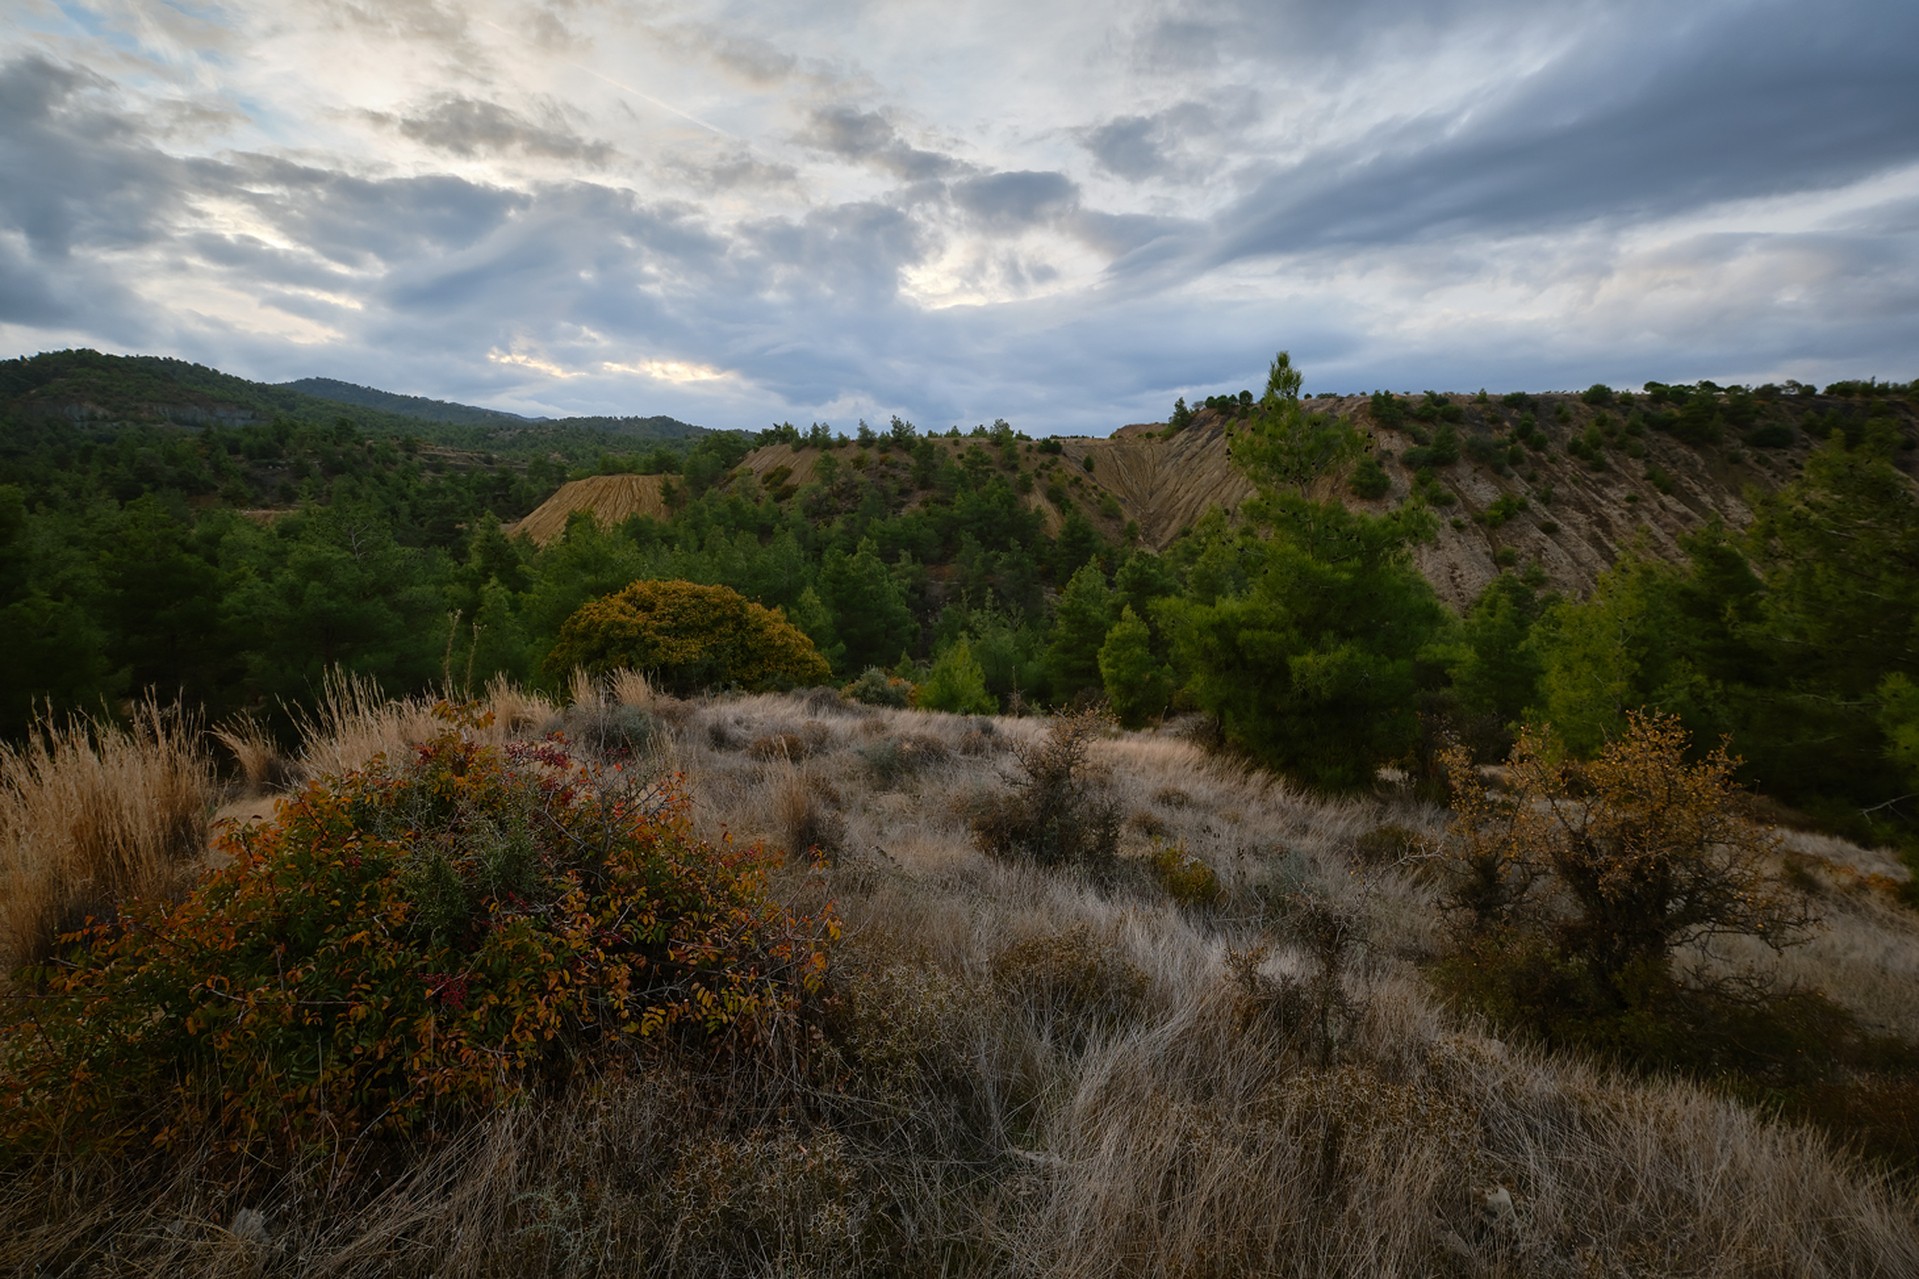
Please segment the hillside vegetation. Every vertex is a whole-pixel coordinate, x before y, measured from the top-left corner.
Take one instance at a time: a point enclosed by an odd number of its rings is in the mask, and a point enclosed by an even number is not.
[[[628,679],[576,683],[567,707],[500,687],[459,715],[340,684],[294,757],[277,807],[200,858],[176,839],[179,907],[127,906],[128,930],[93,933],[32,1002],[9,1002],[8,1087],[54,1043],[100,1072],[49,1071],[33,1086],[112,1101],[111,1119],[60,1127],[61,1104],[11,1110],[0,1182],[0,1263],[16,1268],[275,1274],[1029,1274],[1894,1275],[1919,1265],[1912,1181],[1887,1179],[1915,1155],[1910,1064],[1848,1043],[1912,1041],[1919,927],[1880,887],[1897,867],[1851,845],[1788,834],[1767,870],[1788,866],[1822,919],[1803,946],[1682,950],[1691,972],[1799,985],[1800,994],[1743,1028],[1748,1056],[1704,1070],[1571,1050],[1441,996],[1466,931],[1444,813],[1400,791],[1328,801],[1166,734],[1108,734],[1091,725],[876,709],[817,694],[677,701]],[[789,855],[764,883],[788,924],[831,917],[820,981],[724,1022],[645,1025],[633,1004],[575,1004],[577,964],[492,967],[479,947],[587,945],[649,999],[682,988],[617,947],[624,930],[566,932],[540,877],[603,843],[566,838],[625,803],[638,833],[683,810],[657,855],[719,857],[739,868]],[[446,949],[366,982],[329,1013],[321,948],[268,918],[289,909],[378,975],[387,945]],[[1050,859],[1016,832],[1057,807],[1102,817],[1103,841]],[[508,1072],[461,1065],[460,1044],[490,1061],[488,1018],[548,1015]],[[390,943],[326,912],[345,884],[381,885]],[[63,1000],[97,996],[131,1032],[68,1040]],[[309,1028],[340,1047],[316,1058],[276,1020],[306,1006]],[[662,808],[653,776],[673,776],[690,809]],[[777,969],[699,949],[736,978]],[[204,769],[206,743],[188,736],[179,768]],[[192,1035],[247,1049],[205,1056]],[[238,794],[223,811],[246,817],[261,805]]]
[[[1897,1275],[1919,1268],[1919,926],[1912,911],[1919,728],[1919,490],[1908,473],[1914,387],[1590,389],[1578,396],[1306,398],[1284,352],[1264,386],[1107,441],[1028,439],[1003,421],[972,433],[778,428],[597,460],[582,491],[652,493],[657,513],[545,513],[546,542],[506,532],[562,461],[500,459],[295,416],[192,428],[13,410],[0,463],[0,957],[0,1257],[15,1268],[246,1273]]]

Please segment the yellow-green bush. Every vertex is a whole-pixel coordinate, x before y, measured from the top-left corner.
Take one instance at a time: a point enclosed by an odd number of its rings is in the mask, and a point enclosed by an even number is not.
[[[586,603],[566,620],[546,661],[549,674],[560,677],[577,668],[596,673],[620,667],[643,671],[664,691],[683,694],[710,688],[735,686],[757,691],[822,683],[830,677],[830,667],[807,636],[779,613],[753,603],[729,588],[682,581],[636,581],[614,594]]]
[[[227,835],[228,863],[176,906],[142,905],[84,934],[47,976],[45,997],[15,1011],[0,1048],[0,1144],[109,1146],[207,1136],[233,1143],[431,1126],[572,1073],[593,1056],[665,1034],[747,1044],[778,1029],[821,980],[834,920],[791,915],[765,893],[763,851],[697,841],[677,790],[582,765],[558,743],[486,748],[452,727],[408,758],[314,783],[282,805],[276,821]]]
[[[1221,895],[1221,885],[1215,872],[1207,863],[1191,855],[1180,845],[1157,841],[1148,862],[1154,877],[1172,898],[1183,905],[1194,906],[1212,905]]]

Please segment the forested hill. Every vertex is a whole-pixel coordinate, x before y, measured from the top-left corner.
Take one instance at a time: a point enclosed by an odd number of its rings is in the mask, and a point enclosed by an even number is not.
[[[1850,383],[1825,388],[1680,386],[1512,395],[1226,396],[1105,439],[1033,438],[1006,423],[929,433],[901,419],[842,438],[823,425],[703,434],[669,445],[553,421],[504,428],[425,422],[244,381],[177,361],[69,352],[0,364],[0,738],[22,734],[37,708],[111,707],[154,687],[220,717],[244,711],[287,722],[341,665],[401,692],[503,677],[554,686],[556,639],[575,612],[642,579],[725,585],[803,630],[843,683],[931,685],[925,704],[1010,708],[1104,696],[1133,723],[1186,708],[1218,715],[1228,741],[1345,785],[1417,750],[1422,724],[1451,723],[1494,755],[1526,713],[1603,741],[1621,710],[1650,705],[1681,713],[1703,741],[1729,733],[1757,783],[1796,802],[1839,795],[1865,810],[1911,792],[1901,753],[1919,753],[1919,495],[1912,478],[1919,387]],[[1250,706],[1284,723],[1241,723]]]
[[[303,394],[338,403],[374,409],[397,416],[449,423],[506,427],[523,425],[533,420],[522,415],[419,396],[398,394],[330,378],[310,377],[277,385]]]
[[[557,452],[568,458],[587,456],[587,448],[683,443],[708,435],[707,429],[664,416],[533,419],[489,409],[388,392],[330,379],[315,378],[282,384],[257,383],[190,362],[159,356],[116,356],[79,348],[0,362],[0,422],[30,423],[58,420],[111,433],[113,428],[140,425],[348,424],[371,437],[408,438],[506,454]]]

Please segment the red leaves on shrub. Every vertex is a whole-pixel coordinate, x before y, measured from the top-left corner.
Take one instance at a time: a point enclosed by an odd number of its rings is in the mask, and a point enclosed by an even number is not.
[[[675,781],[646,785],[578,763],[553,743],[496,751],[449,729],[408,760],[318,782],[284,804],[273,824],[228,831],[221,845],[231,859],[177,906],[131,903],[118,922],[77,934],[70,957],[52,968],[42,995],[18,1002],[0,1057],[0,1091],[16,1099],[0,1116],[0,1141],[113,1145],[144,1136],[163,1143],[208,1131],[232,1145],[263,1135],[287,1141],[432,1126],[572,1072],[593,1055],[666,1034],[744,1045],[778,1035],[822,979],[836,919],[791,914],[767,895],[765,851],[697,841]]]

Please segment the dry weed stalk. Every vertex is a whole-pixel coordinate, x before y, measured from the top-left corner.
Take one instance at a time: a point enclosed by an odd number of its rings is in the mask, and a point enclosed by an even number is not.
[[[195,718],[150,699],[136,706],[126,729],[88,718],[43,719],[22,746],[0,745],[0,911],[0,956],[9,968],[41,961],[49,954],[59,933],[80,923],[87,915],[106,916],[124,899],[171,890],[183,865],[204,852],[209,815],[216,796],[215,776]]]

